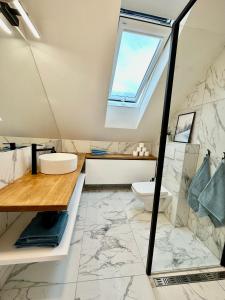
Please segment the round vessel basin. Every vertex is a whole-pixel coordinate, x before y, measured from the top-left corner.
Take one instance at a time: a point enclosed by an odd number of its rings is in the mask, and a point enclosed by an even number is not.
[[[69,173],[75,171],[77,168],[77,164],[78,158],[77,160],[77,155],[73,154],[65,153],[51,153],[49,154],[44,154],[39,156],[39,160],[40,172],[46,174],[53,174],[57,175]]]

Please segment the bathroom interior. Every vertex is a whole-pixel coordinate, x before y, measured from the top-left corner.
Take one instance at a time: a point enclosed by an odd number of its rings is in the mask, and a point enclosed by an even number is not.
[[[185,289],[180,299],[224,299],[225,291],[225,195],[225,33],[225,0],[171,0],[169,6],[167,0],[96,0],[92,1],[66,0],[63,7],[60,0],[11,0],[1,0],[0,5],[0,299],[87,300],[176,299],[157,289],[157,277],[168,275],[221,271],[220,280],[216,281],[217,298],[202,288],[197,296]],[[194,2],[182,17],[178,33],[178,41],[174,73],[172,67],[176,42],[172,29],[178,17],[190,2]],[[171,91],[169,77],[174,75]]]

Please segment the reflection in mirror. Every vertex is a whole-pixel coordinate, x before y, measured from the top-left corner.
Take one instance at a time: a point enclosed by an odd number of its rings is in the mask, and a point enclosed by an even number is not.
[[[59,138],[59,134],[52,110],[50,105],[37,68],[30,46],[16,29],[10,26],[11,34],[8,34],[2,30],[0,30],[0,49],[1,53],[0,58],[0,80],[1,84],[0,95],[0,136],[8,137]],[[14,140],[5,138],[0,138],[1,147],[11,147],[1,143],[5,141],[15,142]]]

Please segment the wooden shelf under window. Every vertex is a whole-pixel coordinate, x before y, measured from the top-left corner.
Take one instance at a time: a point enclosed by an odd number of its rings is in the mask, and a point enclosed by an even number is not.
[[[138,157],[131,155],[133,154],[114,154],[98,155],[88,154],[90,153],[86,154],[86,159],[103,159],[126,160],[157,160],[157,158],[156,157],[152,155],[146,156],[136,156]]]

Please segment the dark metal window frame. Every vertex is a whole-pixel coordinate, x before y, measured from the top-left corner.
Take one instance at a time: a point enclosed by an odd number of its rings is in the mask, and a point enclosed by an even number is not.
[[[120,16],[124,17],[125,18],[129,18],[155,24],[161,26],[167,27],[171,27],[173,20],[171,19],[161,17],[140,12],[121,8],[120,12]]]
[[[161,191],[162,179],[164,163],[166,143],[168,127],[173,86],[175,68],[178,42],[179,34],[180,23],[197,1],[198,0],[190,0],[183,10],[177,18],[172,25],[171,40],[170,54],[168,71],[167,78],[166,88],[165,92],[163,114],[161,128],[160,142],[158,160],[156,181],[154,198],[152,215],[150,233],[147,261],[146,271],[147,275],[151,275],[155,242],[156,231],[158,216],[160,196]]]

